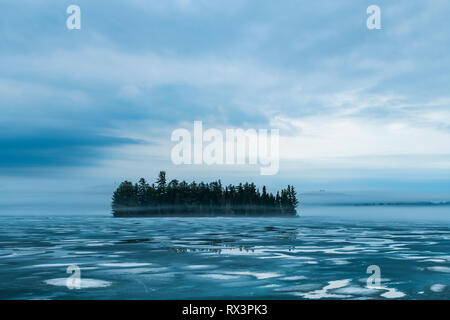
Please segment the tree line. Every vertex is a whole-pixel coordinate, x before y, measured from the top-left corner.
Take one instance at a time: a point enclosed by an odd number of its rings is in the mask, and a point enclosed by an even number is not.
[[[264,185],[261,191],[257,189],[254,183],[248,183],[223,186],[220,180],[209,183],[201,183],[172,180],[167,183],[165,171],[161,171],[156,182],[150,185],[143,177],[135,184],[129,181],[123,181],[113,193],[112,202],[112,212],[115,217],[164,216],[295,216],[298,203],[296,192],[292,185],[274,194],[268,193]]]

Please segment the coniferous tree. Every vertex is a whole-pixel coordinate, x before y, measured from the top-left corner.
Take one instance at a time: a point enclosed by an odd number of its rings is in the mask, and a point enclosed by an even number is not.
[[[138,207],[138,200],[135,188],[132,183],[128,181],[123,181],[119,186],[113,195],[113,199],[112,206],[114,212],[117,213],[119,212],[125,215],[133,215],[135,211]]]
[[[112,207],[114,216],[122,217],[131,216],[165,216],[170,215],[179,216],[200,215],[204,216],[215,215],[238,216],[269,216],[274,215],[295,216],[298,203],[296,191],[293,186],[288,185],[287,189],[283,189],[275,194],[268,193],[265,185],[261,193],[254,183],[241,183],[237,186],[231,185],[223,187],[220,180],[209,183],[200,182],[198,184],[194,181],[189,184],[185,181],[172,180],[167,184],[165,171],[161,171],[155,184],[149,185],[143,177],[134,185],[128,181],[122,182],[113,195]]]

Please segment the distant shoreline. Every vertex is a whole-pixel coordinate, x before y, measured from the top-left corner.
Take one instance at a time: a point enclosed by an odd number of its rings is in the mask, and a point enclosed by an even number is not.
[[[341,203],[308,203],[307,206],[319,206],[326,207],[328,206],[335,207],[382,207],[380,206],[391,207],[408,207],[406,206],[413,207],[441,207],[450,206],[450,201],[414,201],[410,202],[404,201],[400,201],[398,202],[366,202],[356,203],[358,202],[350,203],[343,202]]]

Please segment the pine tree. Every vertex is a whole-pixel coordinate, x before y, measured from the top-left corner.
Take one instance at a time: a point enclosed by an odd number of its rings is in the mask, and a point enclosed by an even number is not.
[[[261,193],[254,183],[241,183],[237,186],[231,185],[223,187],[220,180],[209,183],[202,182],[198,184],[194,181],[189,184],[185,181],[180,182],[175,179],[167,183],[165,171],[161,171],[155,184],[149,185],[143,177],[134,185],[128,181],[122,182],[113,194],[112,201],[113,216],[144,216],[181,215],[185,216],[194,215],[238,215],[257,216],[283,215],[292,216],[296,214],[296,208],[299,202],[294,187],[289,185],[286,189],[279,190],[275,195],[268,192],[264,185]]]

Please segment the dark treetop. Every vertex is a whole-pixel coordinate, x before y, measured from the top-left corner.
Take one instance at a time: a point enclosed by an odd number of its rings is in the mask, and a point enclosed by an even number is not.
[[[195,182],[188,183],[184,181],[173,180],[167,183],[165,171],[161,171],[155,184],[149,185],[143,177],[134,185],[128,181],[122,182],[114,193],[112,199],[112,210],[115,217],[189,216],[295,216],[298,202],[295,189],[291,185],[275,194],[267,193],[265,185],[260,193],[253,182],[236,185],[222,186],[220,180],[211,183]]]

